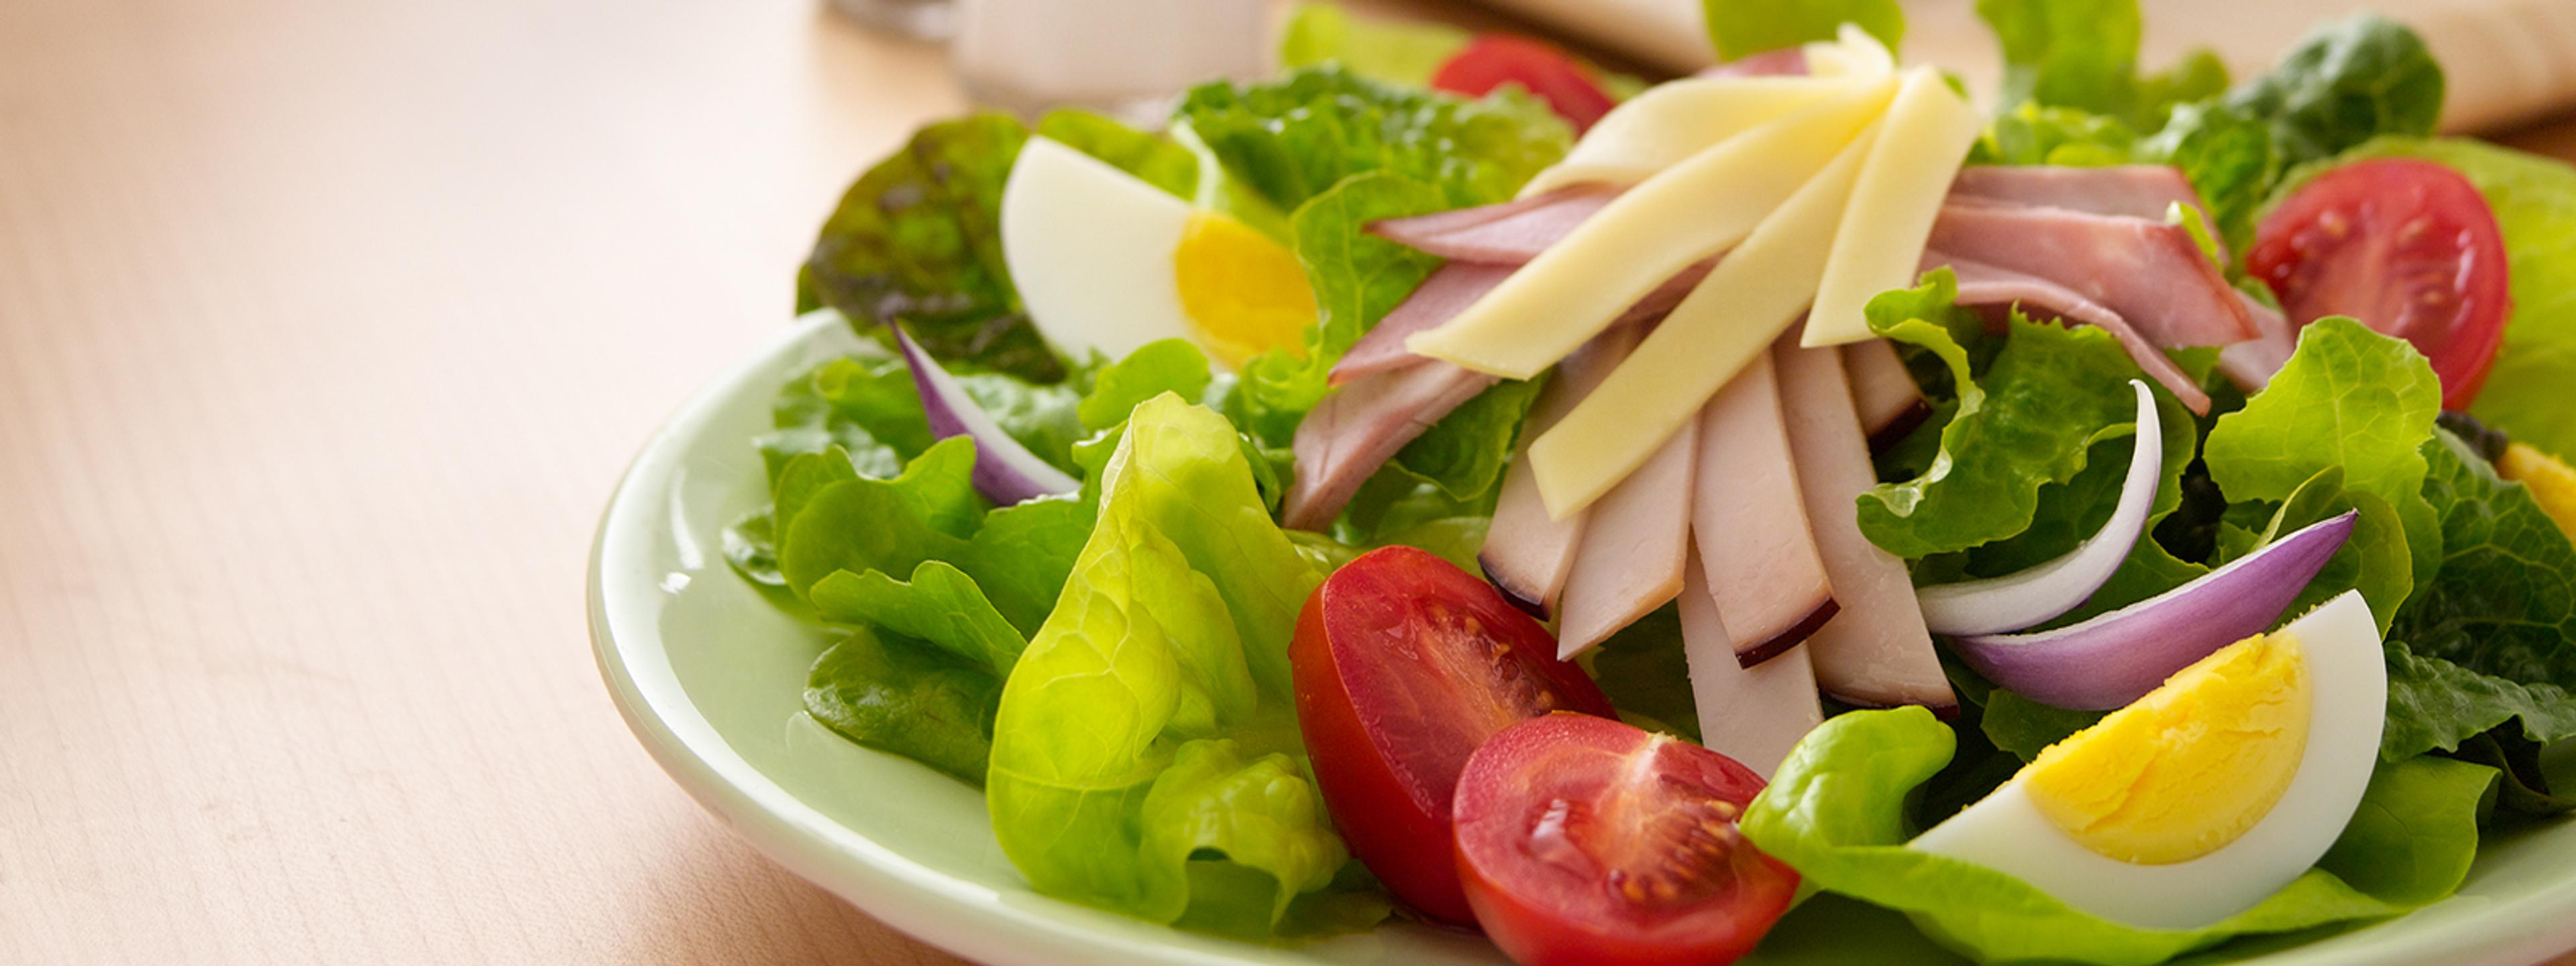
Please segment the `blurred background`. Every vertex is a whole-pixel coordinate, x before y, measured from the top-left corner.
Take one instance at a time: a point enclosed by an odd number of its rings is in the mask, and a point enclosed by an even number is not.
[[[220,0],[0,0],[0,962],[385,960],[455,962],[946,962],[754,855],[664,778],[626,733],[597,679],[583,625],[583,558],[601,505],[636,447],[681,401],[789,319],[794,269],[844,185],[920,123],[984,101],[1028,108],[1063,100],[1136,110],[1206,74],[1266,71],[1279,5],[1258,0]],[[2387,0],[2371,5],[2416,25],[2451,72],[2448,124],[2562,157],[2576,156],[2576,4],[2563,0]],[[1663,76],[1705,65],[1694,0],[1368,0],[1353,13],[1547,34],[1616,69]],[[2148,0],[2144,63],[2158,66],[2197,44],[2252,74],[2316,18],[2365,6],[2336,0]],[[1968,0],[1911,3],[1908,58],[1957,65],[1988,91],[1995,53]]]

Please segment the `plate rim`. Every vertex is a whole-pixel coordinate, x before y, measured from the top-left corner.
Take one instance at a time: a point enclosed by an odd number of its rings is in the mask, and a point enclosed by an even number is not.
[[[1065,914],[1114,915],[1040,894],[1024,902],[931,868],[834,820],[801,800],[738,753],[689,698],[669,660],[658,626],[633,627],[620,616],[636,612],[624,596],[658,591],[651,580],[611,585],[612,565],[642,560],[650,543],[624,521],[653,515],[647,498],[658,497],[690,444],[748,381],[770,373],[844,319],[827,311],[795,320],[699,389],[658,426],[619,477],[601,514],[587,558],[587,624],[595,662],[620,716],[651,757],[692,799],[751,843],[765,857],[893,928],[959,956],[990,963],[1217,963],[1260,964],[1263,959],[1120,934],[1067,918]],[[2506,904],[2472,934],[2469,922],[2376,945],[2360,961],[2348,957],[2356,950],[2319,951],[2305,943],[2250,962],[2292,964],[2334,962],[2408,963],[2433,953],[2452,963],[2526,966],[2576,948],[2576,873],[2542,892]],[[2363,933],[2409,917],[2403,915],[2355,929]],[[2472,940],[2427,945],[2433,935]]]

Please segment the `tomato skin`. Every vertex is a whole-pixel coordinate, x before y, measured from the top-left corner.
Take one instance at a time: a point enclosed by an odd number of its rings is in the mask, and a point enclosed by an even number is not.
[[[2335,314],[2350,315],[2376,331],[2406,339],[2427,357],[2444,386],[2444,409],[2466,410],[2481,388],[2500,345],[2511,307],[2507,261],[2500,230],[2489,205],[2471,182],[2450,167],[2416,159],[2380,158],[2343,165],[2305,183],[2265,216],[2247,253],[2247,271],[2271,287],[2294,327]]]
[[[1507,82],[1516,82],[1543,100],[1581,134],[1617,104],[1581,63],[1553,45],[1532,38],[1503,34],[1488,34],[1476,38],[1440,66],[1430,84],[1435,89],[1479,98]]]
[[[1320,791],[1345,843],[1399,899],[1426,917],[1457,925],[1474,924],[1451,854],[1450,809],[1457,773],[1484,738],[1518,720],[1561,709],[1601,715],[1616,714],[1595,684],[1577,667],[1554,659],[1555,642],[1542,625],[1511,606],[1490,585],[1424,550],[1401,546],[1376,549],[1345,565],[1316,590],[1302,609],[1290,651],[1299,722]],[[1515,672],[1508,694],[1455,672],[1491,665]],[[1487,653],[1473,654],[1442,646],[1479,642]],[[1454,625],[1459,619],[1469,623],[1470,638]]]
[[[1751,950],[1789,907],[1800,879],[1793,869],[1759,852],[1734,829],[1734,821],[1765,783],[1756,773],[1716,752],[1607,719],[1558,714],[1521,723],[1487,741],[1461,775],[1455,805],[1455,859],[1470,904],[1491,940],[1522,966],[1722,966]]]

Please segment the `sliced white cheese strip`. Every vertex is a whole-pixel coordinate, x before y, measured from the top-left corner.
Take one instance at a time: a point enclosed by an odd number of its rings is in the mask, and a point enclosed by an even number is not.
[[[1617,106],[1594,125],[1559,163],[1541,172],[1520,191],[1523,198],[1534,197],[1562,187],[1584,184],[1634,185],[1715,144],[1850,88],[1846,80],[1791,76],[1685,78],[1656,85]]]
[[[1679,595],[1689,548],[1690,518],[1697,450],[1695,425],[1675,434],[1652,460],[1590,511],[1562,597],[1562,616],[1559,629],[1559,658],[1570,659]]]
[[[1875,134],[1874,126],[1851,141],[1703,280],[1607,380],[1529,449],[1534,473],[1550,513],[1561,517],[1591,504],[1645,462],[1677,429],[1694,422],[1702,406],[1795,320],[1815,295],[1844,201]]]
[[[1847,703],[1872,708],[1916,703],[1937,708],[1955,707],[1956,700],[1943,673],[1904,562],[1871,543],[1860,531],[1854,501],[1877,481],[1837,350],[1825,348],[1804,349],[1784,341],[1774,356],[1797,471],[1811,522],[1840,610],[1805,643],[1821,691]]]
[[[1881,133],[1853,189],[1801,343],[1807,346],[1843,344],[1872,337],[1862,308],[1882,291],[1912,286],[1925,245],[1962,160],[1982,128],[1982,117],[1930,67],[1910,68],[1881,125]]]
[[[1839,26],[1836,40],[1811,42],[1803,46],[1802,53],[1809,75],[1826,78],[1878,79],[1890,75],[1896,69],[1893,54],[1875,37],[1857,25],[1847,22]]]
[[[1860,85],[1711,147],[1631,189],[1442,327],[1410,336],[1406,346],[1416,353],[1506,378],[1532,378],[1592,338],[1632,304],[1687,267],[1737,244],[1883,111],[1896,86],[1888,81]]]
[[[1712,598],[1710,581],[1696,558],[1688,563],[1679,605],[1685,654],[1703,745],[1738,761],[1768,780],[1798,741],[1822,722],[1821,705],[1806,646],[1795,646],[1752,668],[1742,667]]]

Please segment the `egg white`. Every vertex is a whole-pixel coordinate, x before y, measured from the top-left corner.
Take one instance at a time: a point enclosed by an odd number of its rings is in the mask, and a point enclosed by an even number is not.
[[[1190,204],[1083,152],[1044,137],[1028,138],[1006,182],[1000,207],[1000,239],[1012,279],[1038,331],[1058,349],[1078,360],[1095,351],[1115,359],[1155,340],[1195,335],[1181,301],[1175,256],[1195,210]]]
[[[2108,920],[2151,929],[2187,929],[2208,926],[2255,905],[2307,871],[2338,838],[2359,803],[2376,763],[2385,715],[2386,673],[2380,638],[2371,613],[2357,592],[2345,592],[2282,629],[2298,642],[2312,685],[2311,721],[2297,773],[2278,802],[2246,833],[2207,855],[2177,863],[2154,865],[2121,862],[2090,850],[2038,811],[2018,775],[1983,799],[1915,839],[1909,847],[1981,865],[2015,876],[2080,910]]]

